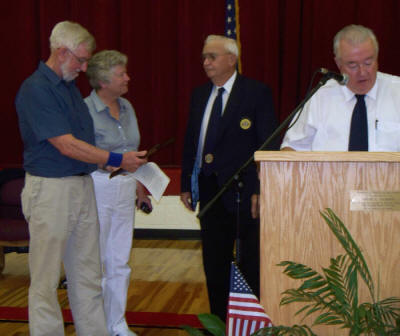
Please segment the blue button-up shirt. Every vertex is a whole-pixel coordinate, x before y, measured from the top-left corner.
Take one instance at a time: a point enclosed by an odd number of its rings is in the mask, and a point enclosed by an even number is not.
[[[19,126],[24,145],[24,167],[26,171],[33,175],[47,177],[62,177],[91,172],[96,169],[96,165],[90,164],[70,158],[60,153],[47,139],[67,134],[71,134],[78,139],[93,145],[95,144],[93,123],[87,108],[79,91],[74,81],[66,82],[44,63],[40,62],[38,69],[28,78],[23,83],[16,97],[16,107],[19,119]]]
[[[140,143],[140,135],[136,116],[133,108],[127,99],[120,97],[118,99],[120,109],[119,116],[119,120],[115,119],[110,113],[108,106],[103,103],[95,91],[94,89],[89,96],[85,98],[85,102],[93,119],[95,132],[95,138],[96,146],[106,150],[119,153],[123,153],[127,151],[137,151]]]

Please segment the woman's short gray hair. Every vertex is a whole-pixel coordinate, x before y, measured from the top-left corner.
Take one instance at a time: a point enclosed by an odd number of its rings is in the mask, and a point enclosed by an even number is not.
[[[223,42],[225,50],[228,52],[238,57],[239,56],[239,52],[236,40],[229,38],[225,36],[219,35],[210,35],[206,38],[205,43],[205,45],[213,41],[219,41]]]
[[[66,47],[73,51],[81,44],[86,42],[87,48],[90,53],[96,48],[96,43],[94,38],[84,27],[77,23],[69,21],[63,21],[56,24],[53,29],[49,38],[50,42],[50,47],[52,51],[58,48],[62,47]]]
[[[347,26],[342,29],[335,35],[334,40],[333,46],[334,52],[336,58],[340,58],[340,41],[344,40],[353,45],[357,45],[371,39],[376,52],[376,56],[378,55],[379,47],[376,37],[372,30],[368,28],[361,25],[356,25],[352,24]]]
[[[113,68],[118,65],[126,66],[128,59],[126,55],[118,51],[114,50],[103,50],[93,55],[93,57],[89,60],[87,69],[86,74],[89,80],[91,86],[96,90],[101,88],[100,82],[109,83],[111,74]]]

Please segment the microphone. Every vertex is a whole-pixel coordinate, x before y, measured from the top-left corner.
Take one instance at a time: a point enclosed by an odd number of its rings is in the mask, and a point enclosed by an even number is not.
[[[324,68],[320,68],[318,71],[328,78],[332,78],[336,80],[340,85],[346,85],[348,81],[349,78],[347,74],[341,74],[330,71],[328,69]]]

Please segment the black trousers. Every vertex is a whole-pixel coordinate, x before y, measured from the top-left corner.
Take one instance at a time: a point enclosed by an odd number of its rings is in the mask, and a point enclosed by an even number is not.
[[[225,322],[228,302],[230,279],[230,267],[231,263],[234,259],[234,250],[235,242],[239,237],[240,262],[239,267],[248,283],[256,296],[259,297],[259,221],[251,218],[250,200],[244,200],[242,205],[243,209],[240,213],[240,220],[239,229],[237,226],[237,215],[233,209],[227,209],[221,198],[205,213],[200,222],[201,228],[202,248],[203,260],[211,311]],[[199,179],[200,195],[200,208],[204,207],[208,200],[214,196],[219,189],[214,175],[207,177],[200,175]]]

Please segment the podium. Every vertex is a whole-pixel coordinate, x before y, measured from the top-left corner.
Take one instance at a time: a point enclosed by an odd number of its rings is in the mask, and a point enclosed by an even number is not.
[[[261,187],[260,230],[261,303],[275,325],[311,324],[312,319],[307,318],[303,321],[294,313],[304,305],[299,304],[279,305],[284,290],[300,287],[301,280],[294,280],[283,274],[284,268],[276,265],[285,260],[299,262],[319,271],[330,264],[330,258],[345,253],[343,249],[320,214],[325,208],[331,208],[346,226],[363,253],[370,270],[380,299],[392,296],[400,296],[400,153],[379,152],[305,152],[283,151],[260,151],[255,153],[255,160],[259,162]],[[347,331],[331,326],[319,326],[312,329],[319,335],[347,335]],[[366,287],[359,278],[360,292],[359,302],[372,302]]]

